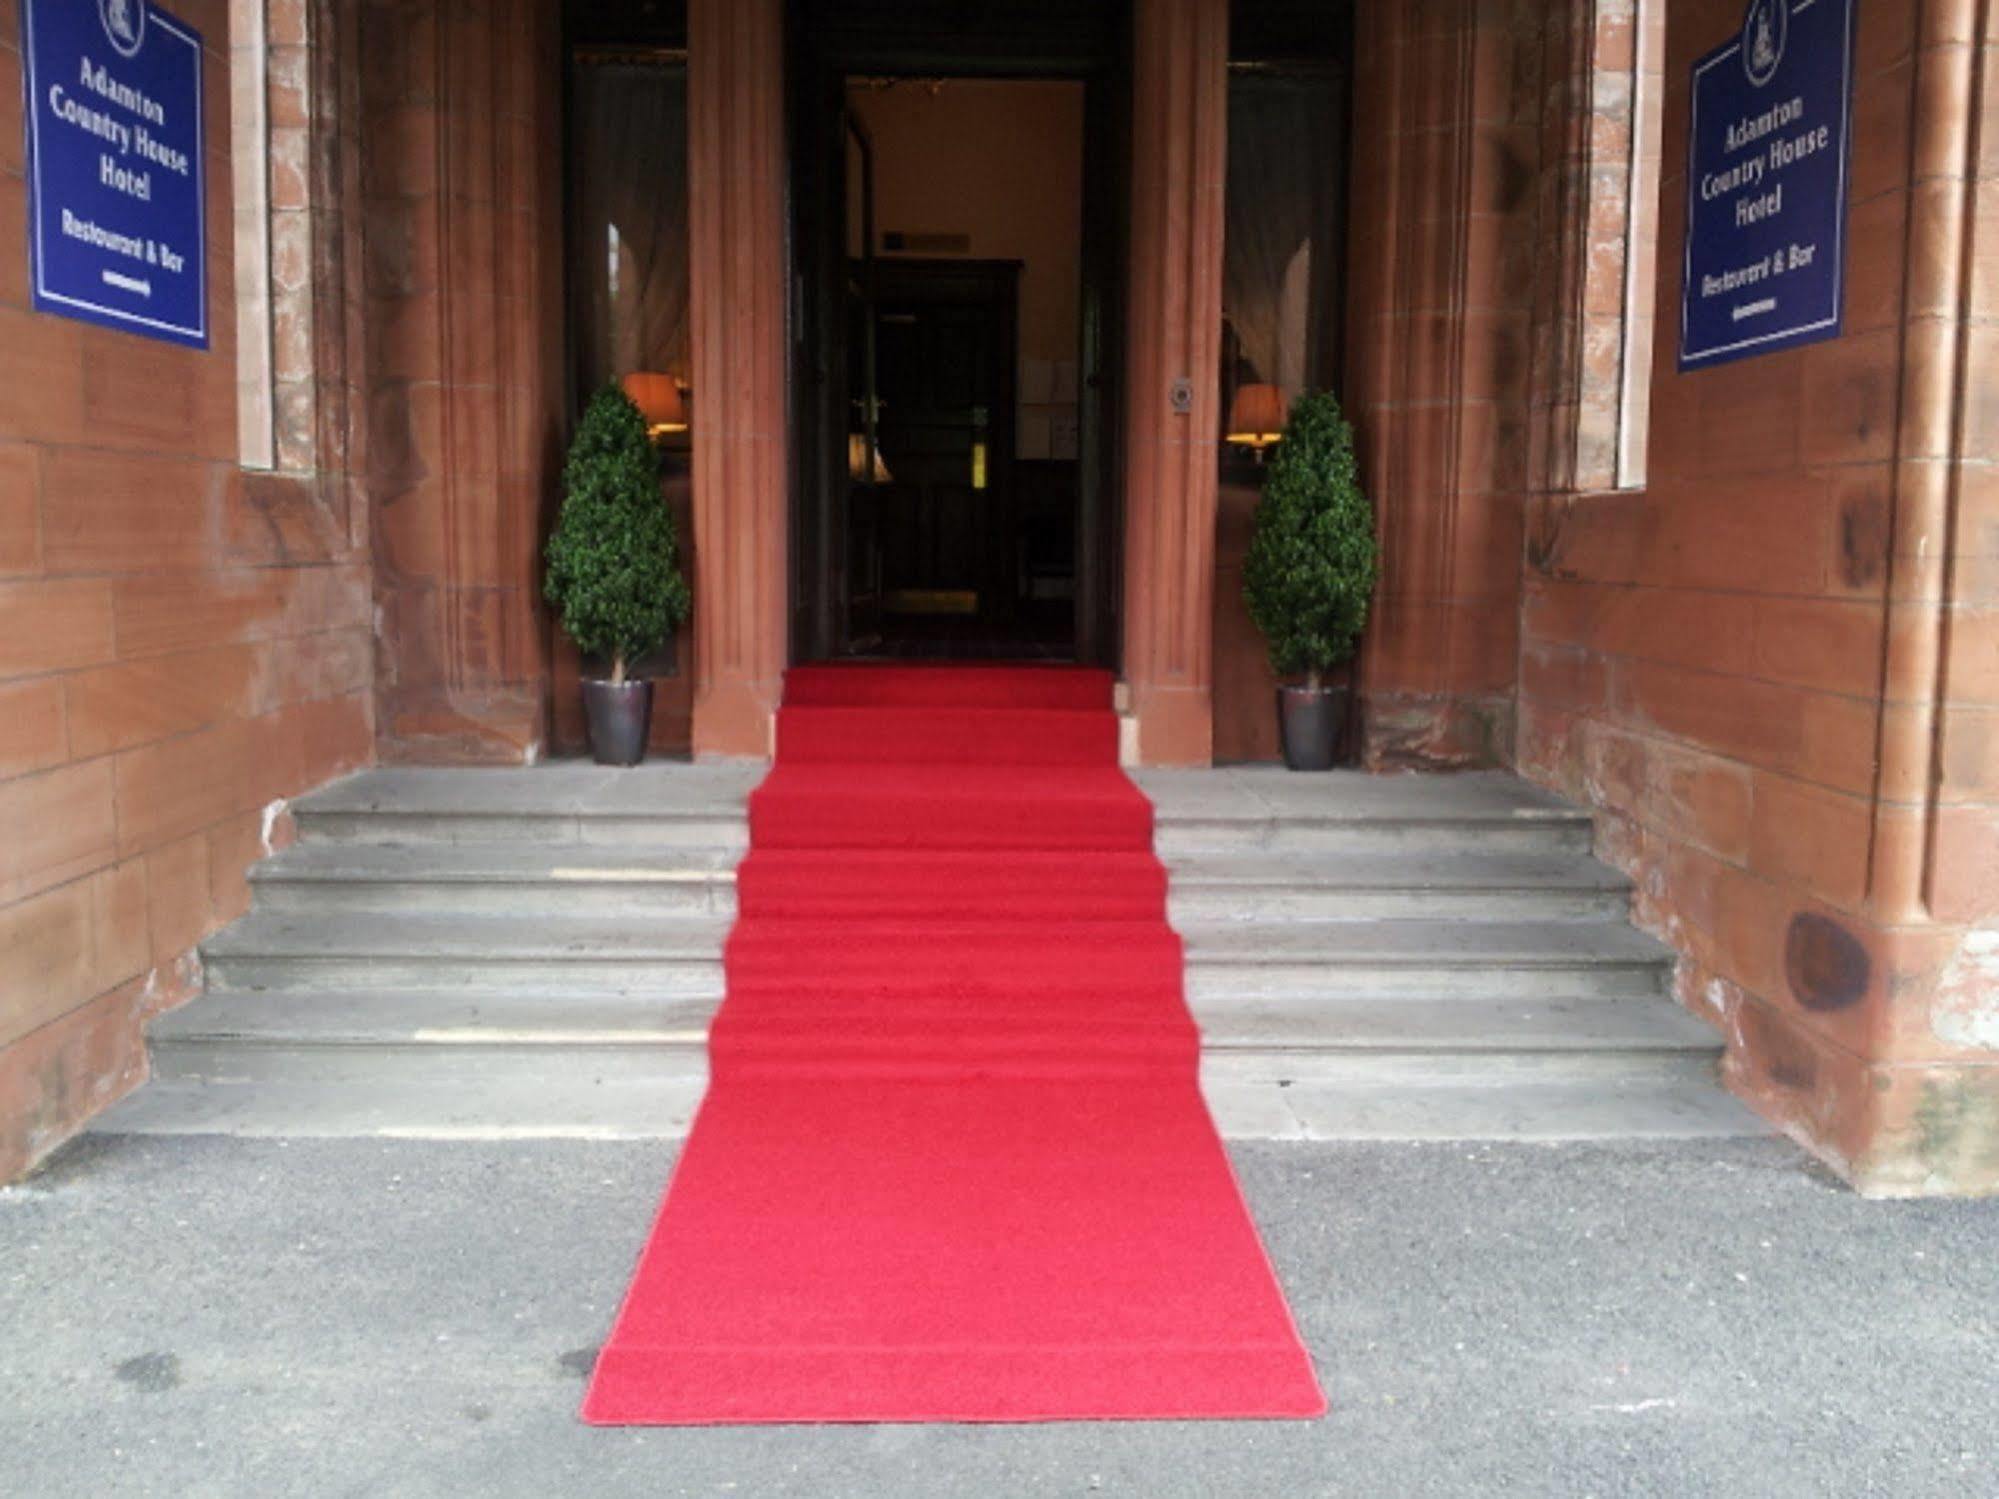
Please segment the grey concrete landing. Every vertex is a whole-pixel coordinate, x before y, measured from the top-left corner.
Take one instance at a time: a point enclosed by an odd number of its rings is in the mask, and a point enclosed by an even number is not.
[[[706,1084],[706,1027],[724,988],[720,953],[735,912],[735,867],[747,845],[745,799],[762,766],[653,764],[626,772],[567,763],[520,770],[382,770],[355,776],[298,802],[299,843],[253,871],[254,911],[203,946],[209,994],[153,1026],[154,1081],[105,1121],[115,1131],[317,1135],[646,1138],[683,1134]],[[1759,1128],[1713,1081],[1719,1039],[1663,998],[1666,950],[1625,924],[1626,881],[1588,856],[1589,822],[1579,810],[1507,777],[1302,776],[1256,769],[1143,775],[1169,871],[1171,916],[1186,940],[1188,997],[1204,1033],[1203,1085],[1223,1133],[1240,1138],[1571,1138],[1728,1135]]]
[[[1992,1494],[1999,1460],[1991,1359],[1999,1324],[1999,1202],[1863,1202],[1777,1140],[1576,1146],[1236,1144],[1230,1153],[1331,1405],[1313,1422],[1160,1422],[620,1430],[583,1427],[575,1409],[672,1165],[661,1145],[93,1138],[73,1144],[29,1182],[0,1190],[0,1484],[10,1499],[570,1499],[1377,1499],[1530,1496],[1534,1499],[1971,1499]]]

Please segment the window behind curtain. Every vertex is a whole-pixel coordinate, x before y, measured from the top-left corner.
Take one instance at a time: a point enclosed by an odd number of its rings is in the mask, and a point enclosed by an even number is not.
[[[569,191],[570,271],[575,389],[579,404],[603,384],[638,370],[665,372],[685,383],[689,380],[686,76],[684,59],[674,54],[600,60],[584,53],[572,68]]]
[[[1279,386],[1289,400],[1305,389],[1339,386],[1344,282],[1345,82],[1336,66],[1259,65],[1232,70],[1229,81],[1223,306],[1222,411],[1225,417],[1238,387],[1253,383]]]

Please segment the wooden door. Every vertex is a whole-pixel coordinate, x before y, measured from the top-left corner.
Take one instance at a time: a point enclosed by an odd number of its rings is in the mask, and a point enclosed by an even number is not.
[[[1018,263],[986,261],[935,262],[882,258],[875,263],[874,348],[877,400],[876,431],[886,479],[872,487],[880,582],[885,608],[890,615],[974,617],[986,625],[1004,625],[1012,616],[1019,592],[1012,482]]]

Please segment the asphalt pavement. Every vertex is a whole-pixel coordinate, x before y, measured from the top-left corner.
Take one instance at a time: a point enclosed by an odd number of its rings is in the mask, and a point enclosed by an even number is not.
[[[599,1430],[576,1421],[583,1380],[649,1225],[673,1152],[660,1144],[86,1137],[0,1197],[0,1496],[16,1499],[122,1496],[811,1496],[815,1499],[1384,1495],[1687,1496],[1999,1495],[1999,1201],[1868,1203],[1855,1197],[1786,1144],[1768,1139],[1638,1146],[1247,1144],[1232,1153],[1333,1405],[1310,1423],[1128,1423]]]

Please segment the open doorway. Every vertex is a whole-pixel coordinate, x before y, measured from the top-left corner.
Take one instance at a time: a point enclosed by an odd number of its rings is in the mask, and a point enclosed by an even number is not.
[[[849,78],[846,99],[850,138],[848,383],[854,420],[848,443],[847,652],[862,655],[1074,659],[1080,465],[1078,375],[1084,108],[1084,84],[1066,80],[921,79]]]
[[[1004,56],[965,38],[955,56],[923,34],[920,59],[886,24],[840,31],[851,12],[828,6],[830,27],[802,33],[794,80],[793,195],[800,313],[793,407],[798,468],[793,534],[794,658],[1062,660],[1115,664],[1115,368],[1122,347],[1117,304],[1122,266],[1119,46],[1108,26],[1065,36],[1049,25],[1050,51],[1028,30],[1007,37]]]

